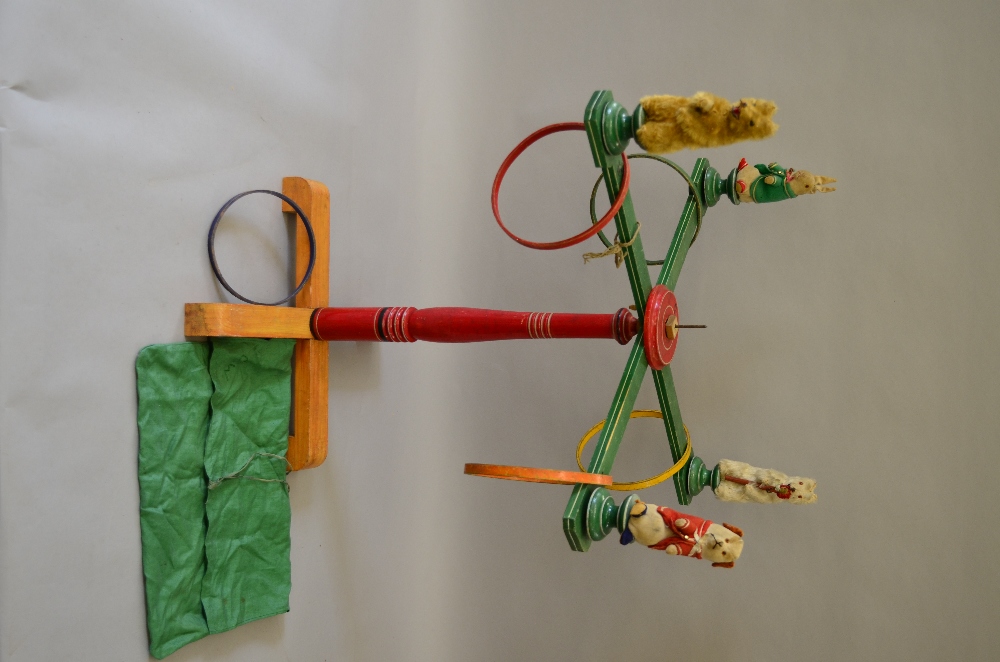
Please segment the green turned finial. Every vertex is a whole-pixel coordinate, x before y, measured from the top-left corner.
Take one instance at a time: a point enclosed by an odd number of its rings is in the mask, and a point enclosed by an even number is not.
[[[586,534],[592,541],[599,541],[606,537],[616,527],[621,534],[626,530],[630,512],[638,497],[634,494],[629,495],[620,506],[616,505],[613,498],[608,490],[604,488],[597,488],[591,494],[586,511]]]
[[[646,122],[646,113],[642,105],[638,104],[634,110],[631,117],[631,130],[633,139],[638,132],[638,131]]]
[[[726,190],[726,182],[720,176],[718,171],[713,166],[708,166],[705,172],[702,188],[702,197],[708,207],[714,206],[718,201]]]
[[[603,168],[610,166],[616,169],[620,166],[620,157],[637,132],[646,122],[646,114],[640,103],[630,115],[621,104],[614,100],[612,93],[608,90],[597,90],[592,96],[584,112],[584,122],[596,166]]]
[[[631,116],[624,107],[616,101],[612,100],[603,108],[602,115],[601,132],[604,146],[610,154],[620,154],[626,149],[629,143],[635,136],[636,131],[645,123],[645,113],[640,104]]]
[[[703,488],[710,485],[713,491],[719,486],[721,479],[721,474],[718,464],[713,470],[709,470],[704,463],[699,457],[692,457],[688,464],[687,471],[687,485],[689,493],[694,496],[700,493]]]

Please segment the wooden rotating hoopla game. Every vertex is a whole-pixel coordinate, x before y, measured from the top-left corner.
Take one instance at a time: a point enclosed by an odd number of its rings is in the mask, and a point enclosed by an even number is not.
[[[474,342],[525,339],[604,338],[632,346],[605,419],[592,427],[576,445],[577,470],[466,464],[466,474],[573,486],[561,523],[571,549],[582,552],[617,528],[622,545],[635,541],[668,554],[710,560],[714,566],[732,568],[744,548],[741,529],[643,502],[635,492],[672,477],[679,506],[686,506],[707,486],[723,501],[802,504],[815,502],[815,481],[724,459],[711,467],[694,454],[670,366],[684,326],[675,290],[687,253],[697,237],[707,211],[725,197],[734,205],[788,200],[805,194],[831,191],[833,179],[771,163],[752,165],[744,159],[725,176],[700,157],[690,173],[656,153],[712,147],[771,136],[776,129],[773,102],[747,98],[735,103],[702,91],[692,97],[646,96],[631,114],[606,91],[597,91],[586,106],[583,122],[552,124],[529,135],[504,159],[492,186],[492,210],[499,227],[519,244],[538,250],[566,249],[597,235],[617,261],[625,264],[636,314],[625,308],[602,314],[503,311],[468,308],[329,307],[330,201],[325,185],[298,177],[285,178],[282,191],[249,191],[230,198],[211,223],[208,244],[211,266],[221,285],[245,304],[189,303],[185,305],[185,335],[196,342],[148,346],[137,357],[140,508],[151,654],[160,658],[201,637],[290,609],[290,506],[286,473],[319,466],[327,455],[328,405],[328,342]],[[500,188],[507,170],[520,154],[545,136],[564,131],[584,131],[600,176],[591,195],[591,225],[577,235],[555,242],[530,241],[507,230],[500,212]],[[221,273],[214,254],[214,235],[226,209],[251,192],[282,198],[282,210],[296,215],[296,289],[282,301],[260,305],[235,292]],[[667,253],[662,260],[647,260],[630,193],[630,158],[652,158],[670,167],[687,182],[688,194]],[[614,483],[611,473],[628,421],[639,417],[662,418],[674,465],[657,476],[631,483]],[[660,409],[632,409],[647,372],[651,373]],[[603,180],[612,207],[598,220],[593,201]],[[647,154],[624,154],[633,139]],[[617,237],[610,242],[602,231],[614,221]],[[582,458],[589,441],[594,447],[586,468]],[[611,491],[630,492],[619,505]],[[295,299],[293,308],[277,305]]]
[[[708,485],[725,500],[802,503],[815,501],[814,482],[726,460],[710,469],[693,451],[683,421],[670,365],[682,327],[674,287],[707,211],[726,196],[732,204],[786,200],[805,193],[830,191],[826,184],[836,180],[771,164],[751,166],[745,159],[724,178],[705,158],[699,158],[690,174],[660,156],[623,154],[632,138],[652,153],[726,144],[742,139],[767,137],[776,127],[770,118],[776,107],[769,102],[750,99],[734,104],[702,92],[694,97],[646,97],[631,115],[608,91],[596,91],[587,105],[582,123],[560,123],[541,128],[520,143],[502,164],[493,185],[492,206],[498,224],[513,240],[532,249],[549,250],[571,247],[600,233],[604,244],[617,251],[626,266],[637,315],[624,308],[612,314],[531,313],[464,308],[329,307],[329,196],[324,185],[299,178],[286,178],[283,193],[297,201],[314,226],[315,269],[291,308],[219,304],[187,304],[185,332],[190,336],[296,338],[293,425],[287,456],[292,471],[319,465],[326,455],[327,341],[413,342],[418,340],[451,343],[521,339],[608,338],[625,345],[637,336],[605,420],[593,429],[579,445],[578,462],[585,442],[599,433],[587,470],[565,471],[479,464],[466,464],[466,473],[502,478],[575,485],[563,516],[563,528],[572,550],[585,551],[616,527],[627,538],[629,520],[644,510],[634,494],[617,507],[607,489],[640,489],[672,476],[679,505],[686,505]],[[499,207],[500,185],[509,167],[531,144],[554,132],[584,130],[613,206],[582,233],[561,241],[542,243],[520,238],[504,227]],[[690,189],[667,254],[659,262],[647,261],[631,201],[629,157],[654,158],[677,170]],[[629,419],[639,416],[661,416],[675,465],[656,478],[620,486],[610,480],[613,463]],[[631,409],[649,367],[660,406],[659,412]],[[301,223],[298,227],[297,277],[303,279],[310,255],[308,236]],[[618,239],[613,246],[601,232],[614,219]],[[653,281],[648,265],[662,264]],[[713,128],[711,123],[721,110],[722,123]]]

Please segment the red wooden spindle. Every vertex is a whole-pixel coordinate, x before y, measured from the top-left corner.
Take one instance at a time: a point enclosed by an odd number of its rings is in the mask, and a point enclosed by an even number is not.
[[[331,341],[413,342],[417,340],[446,343],[456,343],[519,339],[571,338],[609,338],[625,344],[637,334],[637,319],[624,307],[613,314],[538,313],[452,307],[420,309],[405,307],[377,308],[318,308],[312,316],[312,331],[315,339]]]

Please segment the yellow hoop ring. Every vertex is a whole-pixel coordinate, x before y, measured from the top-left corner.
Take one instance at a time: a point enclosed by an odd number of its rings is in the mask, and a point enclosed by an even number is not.
[[[687,440],[687,447],[680,460],[664,472],[654,477],[639,481],[615,483],[605,486],[605,489],[620,491],[630,491],[639,490],[656,485],[669,478],[681,470],[691,457],[692,447],[689,432],[685,424],[684,429]],[[585,434],[579,443],[576,453],[576,461],[581,471],[586,471],[582,464],[581,456],[586,445],[594,435],[601,431],[606,423],[606,418],[594,426]],[[635,418],[663,418],[662,412],[658,410],[633,410],[630,415],[630,419]]]

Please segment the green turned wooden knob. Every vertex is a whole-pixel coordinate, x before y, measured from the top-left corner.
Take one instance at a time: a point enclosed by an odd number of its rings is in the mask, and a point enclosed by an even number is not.
[[[740,203],[739,195],[737,190],[736,180],[739,168],[734,168],[729,174],[725,182],[726,187],[725,191],[731,202],[735,205],[739,205]]]
[[[607,152],[614,155],[621,154],[635,136],[636,131],[645,123],[645,113],[640,104],[631,115],[627,111],[618,101],[611,100],[605,105],[601,115],[601,127],[602,141]]]
[[[714,491],[719,486],[721,479],[721,473],[718,464],[710,471],[699,457],[695,456],[689,461],[687,469],[687,483],[688,491],[691,496],[695,496],[701,492],[703,488],[710,485]]]
[[[604,488],[597,488],[591,494],[586,511],[586,534],[591,540],[596,541],[602,540],[616,527],[621,533],[627,528],[628,520],[632,507],[638,499],[638,495],[632,494],[627,497],[620,507],[616,505],[613,498],[608,490]]]
[[[646,122],[646,114],[644,109],[641,104],[638,104],[631,115],[631,132],[633,139],[638,131]]]
[[[707,206],[711,207],[715,205],[725,191],[725,182],[714,167],[708,166],[706,170],[703,185],[702,196]]]
[[[624,501],[618,511],[616,519],[616,527],[620,533],[624,533],[627,529],[628,524],[632,508],[639,499],[638,494],[631,494]]]
[[[592,541],[598,541],[604,538],[612,529],[617,518],[617,507],[608,490],[602,488],[594,489],[588,502],[586,513],[586,534]]]
[[[720,200],[723,194],[727,196],[733,204],[738,205],[740,202],[736,189],[735,180],[737,170],[733,170],[727,178],[722,178],[719,172],[712,166],[707,167],[703,184],[702,195],[707,206],[712,207]]]

